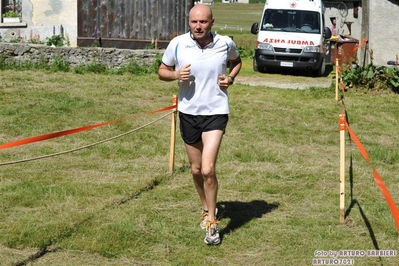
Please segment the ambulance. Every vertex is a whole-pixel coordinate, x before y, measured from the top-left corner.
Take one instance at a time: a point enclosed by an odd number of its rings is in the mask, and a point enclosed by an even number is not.
[[[327,27],[325,27],[323,9],[323,4],[321,0],[266,0],[261,18],[260,23],[254,23],[251,28],[251,33],[257,35],[257,40],[253,65],[254,70],[264,73],[270,70],[292,69],[297,70],[309,70],[315,76],[324,76],[326,67],[325,54],[325,40],[331,38],[331,30]]]

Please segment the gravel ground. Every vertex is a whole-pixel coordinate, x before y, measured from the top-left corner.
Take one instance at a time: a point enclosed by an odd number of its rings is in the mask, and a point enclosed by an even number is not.
[[[236,83],[244,84],[252,86],[263,86],[276,88],[289,89],[306,89],[312,87],[321,87],[326,88],[330,87],[333,81],[331,77],[320,77],[296,76],[289,75],[269,74],[265,74],[257,73],[257,76],[242,76],[238,75],[235,80]]]

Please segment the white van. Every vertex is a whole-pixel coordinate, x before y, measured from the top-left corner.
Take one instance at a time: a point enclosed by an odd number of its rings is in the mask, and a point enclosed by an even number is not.
[[[251,33],[258,35],[253,66],[254,70],[264,73],[269,69],[278,69],[285,68],[305,70],[310,70],[314,76],[321,76],[325,74],[325,57],[324,40],[331,38],[331,31],[324,23],[323,5],[321,0],[266,0],[263,13],[260,24],[256,23],[252,24]]]

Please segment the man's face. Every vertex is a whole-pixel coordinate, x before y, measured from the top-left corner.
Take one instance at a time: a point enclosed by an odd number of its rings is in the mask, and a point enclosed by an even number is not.
[[[209,37],[209,34],[213,25],[214,21],[214,20],[211,16],[210,12],[209,11],[208,13],[206,9],[196,9],[195,11],[190,13],[189,25],[194,39],[198,41],[204,40]]]

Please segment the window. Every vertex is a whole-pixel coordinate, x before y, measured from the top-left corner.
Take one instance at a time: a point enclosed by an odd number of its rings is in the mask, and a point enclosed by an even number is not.
[[[1,18],[0,23],[1,21],[1,27],[25,27],[26,25],[27,24],[21,21],[22,17],[22,0],[0,0],[0,10]]]
[[[19,14],[23,13],[22,12],[22,0],[0,0],[2,3],[2,14],[6,13],[7,12],[15,12]]]
[[[16,12],[20,14],[21,14],[22,8],[22,0],[2,0],[4,9],[4,12],[13,11],[11,12]]]
[[[262,23],[261,30],[268,31],[273,31],[296,32],[305,33],[320,34],[320,14],[316,12],[296,10],[270,9],[266,9]]]

